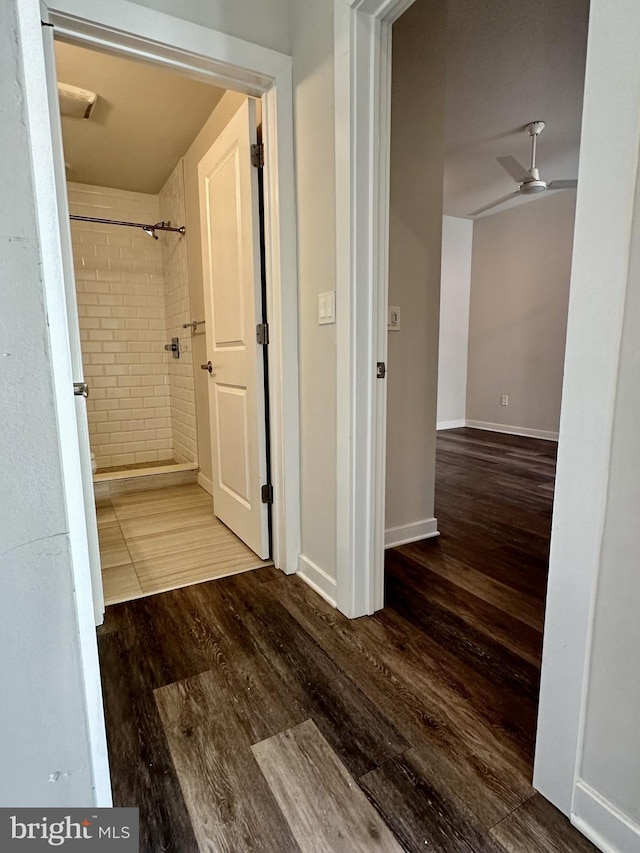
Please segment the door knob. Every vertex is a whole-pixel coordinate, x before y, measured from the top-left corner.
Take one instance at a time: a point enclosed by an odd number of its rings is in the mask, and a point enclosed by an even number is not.
[[[210,360],[205,364],[201,364],[200,367],[203,370],[209,371],[210,375],[213,371],[213,366],[211,361]]]

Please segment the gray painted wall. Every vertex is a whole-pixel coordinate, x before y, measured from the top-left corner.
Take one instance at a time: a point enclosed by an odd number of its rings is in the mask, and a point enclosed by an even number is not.
[[[0,207],[0,404],[3,432],[0,454],[0,493],[3,497],[0,518],[0,648],[2,680],[2,698],[0,718],[0,805],[40,806],[91,805],[94,801],[76,610],[63,487],[51,361],[51,353],[36,220],[29,138],[27,133],[23,69],[19,57],[19,39],[14,2],[4,3],[0,31],[0,122],[4,155],[0,159],[0,182],[4,202]]]
[[[473,421],[557,433],[559,426],[576,195],[574,191],[562,191],[478,220],[474,223],[470,304],[466,419]],[[501,405],[502,394],[510,396],[508,408]]]
[[[441,256],[444,141],[446,4],[443,0],[417,0],[393,26],[393,46],[391,132],[389,304],[400,307],[402,312],[402,330],[389,333],[386,495],[386,528],[399,527],[432,518],[434,513],[434,492],[439,306]]]

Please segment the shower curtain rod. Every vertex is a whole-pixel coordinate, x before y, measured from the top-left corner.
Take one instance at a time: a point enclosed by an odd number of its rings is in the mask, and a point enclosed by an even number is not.
[[[158,238],[156,231],[163,231],[176,232],[184,235],[186,231],[185,226],[177,227],[172,227],[170,222],[161,221],[152,225],[149,224],[90,217],[86,216],[70,215],[70,220],[83,221],[104,224],[116,225],[140,228],[150,236],[157,240]]]

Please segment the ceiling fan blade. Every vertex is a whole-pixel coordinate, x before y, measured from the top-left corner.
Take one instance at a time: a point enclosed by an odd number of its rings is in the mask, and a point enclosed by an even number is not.
[[[476,216],[494,207],[502,204],[520,195],[520,191],[518,190],[511,193],[476,210],[467,216]]]
[[[547,186],[547,190],[555,190],[575,188],[577,187],[577,179],[569,179],[567,180],[557,180],[550,182]]]
[[[530,172],[512,156],[507,156],[505,157],[498,157],[497,160],[500,164],[517,183],[522,183],[534,180]]]

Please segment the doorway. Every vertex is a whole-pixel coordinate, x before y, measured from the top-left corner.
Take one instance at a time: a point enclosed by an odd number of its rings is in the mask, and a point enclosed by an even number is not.
[[[504,742],[504,755],[513,747],[511,779],[532,782],[556,452],[558,430],[574,226],[575,188],[540,192],[535,199],[504,199],[518,187],[496,158],[512,153],[526,163],[530,140],[524,126],[531,110],[548,121],[537,145],[541,177],[577,179],[589,4],[563,6],[564,25],[557,20],[558,7],[537,10],[539,33],[561,31],[567,34],[539,65],[520,48],[511,52],[527,6],[491,8],[486,4],[418,2],[394,23],[391,120],[389,311],[388,349],[386,479],[386,605],[453,655],[445,668],[454,680],[458,665],[467,666],[484,685],[482,701],[460,689],[460,703],[473,719],[486,701],[499,703],[505,714],[497,728],[519,728],[517,744]],[[565,81],[558,91],[539,83],[546,76]],[[446,321],[438,329],[439,300]]]
[[[56,41],[56,59],[71,229],[77,317],[84,374],[89,435],[96,501],[102,581],[106,605],[265,565],[270,560],[267,504],[262,504],[261,485],[270,483],[267,467],[268,424],[265,417],[268,377],[249,363],[248,388],[221,366],[225,330],[242,328],[246,341],[231,341],[236,359],[257,346],[251,330],[253,317],[262,320],[264,271],[261,267],[257,173],[262,167],[250,163],[251,146],[257,143],[256,101],[163,68]],[[215,210],[223,213],[217,223],[203,206],[202,163],[213,161],[230,141],[240,147],[234,166],[246,185],[241,208],[225,211],[237,200],[234,186],[216,186]],[[250,421],[232,422],[238,408],[221,406],[219,388],[232,388],[234,400],[250,401]],[[217,373],[227,380],[221,385],[194,369],[194,355],[200,355],[203,369],[215,359]],[[225,222],[242,223],[242,241],[225,232]],[[237,438],[250,431],[253,457]],[[244,255],[234,266],[234,245],[242,246]],[[230,493],[242,512],[224,503]]]
[[[274,478],[274,564],[287,573],[294,571],[299,549],[299,478],[296,253],[293,176],[279,165],[292,162],[291,58],[218,33],[203,40],[201,28],[182,21],[179,27],[167,29],[167,17],[148,9],[142,18],[137,8],[125,2],[116,10],[106,6],[83,15],[62,1],[40,9],[32,48],[39,59],[35,73],[40,88],[32,109],[39,122],[36,138],[42,149],[42,159],[35,162],[35,178],[53,191],[38,197],[37,213],[39,226],[46,231],[50,247],[47,270],[56,272],[45,278],[45,290],[62,324],[55,328],[58,357],[55,368],[57,400],[64,423],[69,425],[69,442],[63,447],[64,497],[69,525],[78,622],[80,627],[83,686],[87,698],[90,759],[97,805],[109,805],[111,800],[94,626],[102,621],[102,603],[96,593],[99,588],[99,560],[91,560],[91,512],[81,499],[84,494],[94,498],[85,473],[91,471],[89,453],[78,441],[83,428],[84,402],[77,396],[75,408],[65,397],[63,389],[83,380],[81,355],[70,340],[65,323],[67,315],[73,316],[74,294],[68,290],[69,276],[61,277],[60,270],[70,268],[70,237],[64,183],[64,161],[57,113],[52,28],[59,38],[78,44],[90,44],[120,55],[136,56],[188,72],[193,77],[233,88],[247,95],[262,98],[264,104],[266,257],[271,356],[270,364],[272,459]],[[41,93],[48,92],[48,106]]]
[[[274,564],[286,572],[295,571],[299,549],[297,365],[295,354],[297,347],[295,273],[295,241],[291,239],[294,221],[290,214],[293,204],[293,187],[291,175],[280,167],[280,157],[285,162],[291,155],[290,124],[287,119],[287,99],[284,93],[277,109],[274,101],[276,85],[287,87],[287,68],[291,60],[274,53],[268,60],[239,44],[240,56],[232,74],[227,74],[228,67],[195,51],[199,57],[197,67],[184,61],[181,51],[187,49],[191,56],[195,46],[187,40],[183,47],[171,47],[162,40],[164,48],[147,51],[133,50],[119,26],[113,29],[103,20],[99,27],[101,37],[97,40],[89,35],[93,26],[90,21],[70,20],[62,10],[50,13],[58,38],[80,45],[87,39],[114,54],[142,56],[155,64],[178,67],[191,78],[216,84],[231,85],[244,95],[261,97],[264,108],[262,127],[266,150],[264,170],[264,222],[267,235],[264,248],[268,320],[270,324],[270,370],[268,383],[271,400],[269,414],[272,439],[271,456],[271,479],[273,487],[273,531],[272,552]],[[140,38],[155,36],[155,19],[152,14],[146,21]],[[195,350],[204,337],[196,332],[193,336]],[[204,488],[211,487],[200,471],[199,482]],[[262,77],[256,69],[270,67],[269,73]],[[245,65],[254,70],[244,72]]]
[[[591,14],[583,123],[587,127],[606,127],[604,139],[588,133],[583,136],[579,178],[583,178],[578,196],[559,451],[559,474],[556,485],[546,622],[535,783],[568,816],[579,790],[582,731],[594,588],[598,569],[605,501],[592,498],[606,494],[611,430],[611,399],[615,396],[619,337],[627,284],[629,241],[637,160],[637,118],[634,102],[623,94],[625,75],[638,79],[630,53],[626,69],[612,68],[611,56],[617,53],[636,14],[627,3],[618,5],[616,23],[594,4]],[[335,41],[345,43],[349,33],[362,33],[362,40],[354,39],[338,73],[341,90],[353,93],[336,102],[336,121],[340,123],[340,140],[347,138],[366,176],[343,192],[337,203],[338,225],[350,229],[351,239],[342,257],[340,284],[351,282],[351,325],[342,342],[364,341],[355,358],[351,376],[343,376],[354,403],[344,411],[344,424],[352,424],[358,441],[368,441],[366,451],[356,456],[342,448],[351,464],[344,468],[339,490],[346,497],[355,482],[374,482],[370,501],[342,532],[340,543],[348,559],[362,552],[368,559],[382,535],[379,500],[385,481],[380,465],[380,398],[385,395],[372,378],[372,366],[386,354],[380,340],[387,336],[379,320],[387,305],[384,278],[380,281],[370,260],[379,256],[387,232],[386,175],[387,152],[390,25],[411,3],[390,1],[374,8],[370,6],[339,19]],[[360,580],[363,596],[351,603],[358,614],[380,606],[382,595],[376,561],[371,571],[357,559],[351,572],[345,559],[339,566],[339,575]],[[614,168],[620,182],[604,187],[590,177],[599,163],[613,152],[618,154]],[[348,176],[356,168],[355,157],[346,158],[342,171]],[[583,815],[573,818],[582,825],[593,820],[581,801]],[[612,236],[606,246],[599,235],[603,230]],[[370,347],[366,343],[367,330],[373,335]],[[370,295],[384,293],[383,303]],[[370,142],[382,140],[382,151]],[[373,216],[368,215],[373,197]]]

